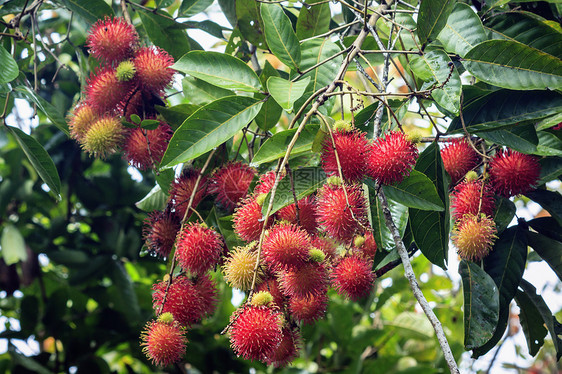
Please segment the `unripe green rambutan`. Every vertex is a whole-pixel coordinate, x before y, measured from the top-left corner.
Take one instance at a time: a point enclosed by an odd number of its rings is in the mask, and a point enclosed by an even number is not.
[[[232,287],[244,290],[250,289],[253,280],[254,270],[257,259],[257,252],[252,250],[254,244],[251,244],[245,247],[237,247],[232,250],[226,259],[222,269],[227,283]],[[257,284],[261,283],[263,276],[263,271],[260,266],[258,268],[256,282]]]
[[[121,124],[118,118],[110,116],[105,116],[94,122],[85,134],[83,138],[82,147],[89,153],[98,157],[104,158],[116,152],[119,148],[124,139],[125,129]]]
[[[266,306],[273,302],[273,297],[270,292],[264,291],[259,291],[254,294],[251,300],[251,305],[258,306]]]
[[[118,81],[125,82],[130,81],[135,76],[136,70],[135,66],[133,62],[129,60],[124,60],[126,61],[123,61],[117,66],[116,71],[116,76]]]
[[[319,263],[324,261],[326,257],[326,255],[322,250],[315,248],[311,248],[308,252],[309,257],[311,261],[317,262]]]

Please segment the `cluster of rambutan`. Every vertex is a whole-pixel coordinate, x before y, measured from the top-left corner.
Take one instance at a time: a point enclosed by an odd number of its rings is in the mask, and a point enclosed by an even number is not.
[[[495,194],[506,197],[510,197],[527,192],[537,183],[540,173],[540,165],[536,157],[509,150],[498,151],[490,161],[488,174],[479,178],[475,171],[480,161],[480,157],[467,141],[465,138],[453,140],[448,146],[441,150],[441,154],[446,170],[452,178],[452,185],[456,184],[451,197],[455,225],[452,232],[452,239],[461,258],[474,261],[478,261],[487,256],[491,250],[496,238],[497,231],[493,216],[495,208]]]
[[[174,72],[170,67],[174,61],[164,50],[154,47],[140,47],[139,37],[133,25],[129,24],[122,18],[106,18],[93,24],[88,34],[87,45],[91,54],[102,64],[89,78],[82,98],[73,109],[69,118],[69,127],[71,135],[88,154],[104,158],[124,148],[124,156],[131,165],[144,170],[152,168],[159,163],[166,149],[173,132],[168,124],[156,119],[155,102],[162,102],[164,89],[171,84]]]

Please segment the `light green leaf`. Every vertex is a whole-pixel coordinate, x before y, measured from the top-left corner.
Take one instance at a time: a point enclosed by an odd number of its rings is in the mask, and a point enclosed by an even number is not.
[[[458,54],[462,57],[471,49],[476,45],[487,39],[486,33],[479,17],[472,9],[469,5],[462,3],[456,3],[448,19],[446,24],[437,37],[437,38],[443,45],[446,51]]]
[[[475,134],[493,143],[504,145],[510,148],[523,153],[533,153],[537,150],[537,146],[539,141],[537,134],[533,125],[524,125],[503,129],[477,133]]]
[[[423,210],[443,211],[444,207],[443,203],[438,194],[435,186],[427,176],[416,170],[412,170],[409,176],[397,185],[382,186],[386,196],[408,207]]]
[[[188,118],[175,132],[161,161],[161,168],[167,168],[191,160],[218,146],[232,137],[252,121],[259,111],[263,103],[253,98],[236,96],[231,96],[220,99],[200,108]]]
[[[331,13],[329,3],[323,2],[316,4],[321,0],[313,0],[306,3],[310,6],[309,7],[305,6],[301,7],[296,26],[296,35],[301,40],[325,33],[325,32],[329,31],[329,26],[331,18]]]
[[[234,90],[256,92],[260,90],[261,84],[257,75],[251,68],[238,58],[223,53],[202,51],[192,51],[183,56],[180,60],[175,63],[172,67],[174,69],[205,81],[220,88]]]
[[[238,19],[236,25],[244,38],[257,47],[261,49],[267,49],[267,45],[265,39],[263,22],[260,16],[260,7],[261,3],[254,0],[235,0],[235,15]]]
[[[293,106],[296,100],[298,100],[304,93],[311,79],[310,77],[294,82],[278,77],[272,76],[267,81],[267,88],[269,92],[278,104],[289,113],[293,110]]]
[[[11,223],[5,224],[0,242],[1,251],[3,260],[8,266],[27,259],[27,254],[24,240],[21,234],[17,228]]]
[[[260,10],[264,25],[265,38],[272,53],[283,63],[298,72],[301,58],[301,50],[298,38],[293,30],[291,22],[281,7],[277,4],[262,3]]]
[[[179,10],[179,14],[183,16],[190,17],[202,12],[208,8],[212,4],[213,0],[183,0],[180,6]]]
[[[18,66],[16,62],[8,51],[2,46],[0,46],[0,66],[2,66],[2,69],[0,69],[0,84],[4,84],[10,82],[16,78],[19,74],[19,70]]]
[[[176,60],[177,60],[192,48],[190,46],[190,41],[185,30],[185,26],[177,22],[167,13],[163,11],[154,12],[146,11],[139,11],[138,13],[141,19],[144,28],[151,41],[157,46],[162,48],[166,51]]]
[[[433,339],[434,335],[434,331],[429,321],[423,314],[412,312],[403,312],[384,325],[396,327],[395,333],[418,339]]]
[[[62,0],[62,3],[70,10],[79,16],[85,21],[89,24],[92,24],[99,20],[104,18],[104,16],[113,16],[114,14],[113,9],[103,0],[91,0],[87,1],[79,0]]]
[[[168,197],[166,193],[163,192],[159,185],[155,185],[149,193],[142,199],[135,204],[140,210],[147,212],[151,212],[155,210],[160,210],[160,211],[164,209],[166,205]]]
[[[19,86],[15,88],[16,92],[21,94],[36,104],[39,110],[44,113],[47,118],[60,130],[69,136],[69,132],[67,124],[65,119],[55,107],[50,103],[37,94],[32,90],[28,87],[24,86]]]
[[[284,156],[291,141],[297,129],[291,129],[278,132],[264,142],[252,160],[252,164],[258,165],[276,160]],[[306,125],[297,140],[291,152],[291,156],[294,157],[311,150],[312,144],[319,129],[319,125]]]
[[[539,131],[537,134],[539,139],[539,143],[536,151],[534,154],[542,156],[562,156],[562,140],[554,134],[550,132],[544,131]]]
[[[455,0],[422,0],[420,6],[417,22],[417,33],[419,37],[420,43],[425,44],[429,41],[433,40],[440,32],[445,27],[447,20],[453,9],[455,4]]]

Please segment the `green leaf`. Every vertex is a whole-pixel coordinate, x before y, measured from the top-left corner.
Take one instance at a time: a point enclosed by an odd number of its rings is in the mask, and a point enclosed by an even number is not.
[[[195,105],[203,105],[224,97],[234,95],[234,92],[208,83],[203,80],[190,76],[186,76],[182,81],[182,86],[185,98],[191,103]]]
[[[193,159],[205,153],[218,146],[232,137],[244,127],[250,123],[259,111],[263,103],[253,98],[236,96],[222,98],[200,108],[194,113],[176,130],[162,159],[161,168],[168,168]]]
[[[438,194],[435,186],[427,176],[416,170],[412,170],[409,176],[404,179],[401,183],[394,185],[382,186],[386,196],[410,208],[425,210],[444,211],[444,205]]]
[[[447,260],[450,226],[449,203],[448,190],[449,178],[444,168],[438,144],[434,142],[427,147],[420,155],[414,169],[425,174],[433,183],[437,190],[439,197],[445,206],[445,210],[440,212],[434,211],[428,211],[410,208],[409,211],[409,220],[412,233],[415,243],[424,255],[429,260],[434,264],[444,268]]]
[[[495,204],[496,208],[494,214],[494,220],[498,233],[500,233],[508,227],[516,213],[516,208],[514,203],[510,200],[506,198],[499,196],[495,196]]]
[[[35,360],[32,357],[28,357],[22,354],[17,353],[11,346],[8,350],[12,362],[14,366],[19,366],[24,368],[32,372],[39,374],[49,374],[53,372]]]
[[[164,210],[167,202],[168,196],[167,194],[163,192],[159,185],[156,185],[146,196],[135,204],[137,208],[145,212],[151,212],[155,210]]]
[[[317,4],[321,0],[313,0],[306,3],[310,6],[309,7],[305,6],[301,7],[298,18],[296,28],[296,35],[301,40],[325,33],[325,32],[329,31],[329,27],[331,18],[331,13],[329,4],[325,2]]]
[[[550,217],[540,217],[527,221],[528,225],[536,231],[543,235],[555,240],[562,242],[562,226],[554,218]]]
[[[448,79],[448,81],[442,88],[436,89],[432,92],[432,96],[440,106],[452,113],[458,114],[460,106],[461,84],[460,77],[456,69],[453,69],[452,74],[449,66],[452,62],[446,53],[441,50],[432,50],[425,53],[421,56],[412,56],[410,66],[415,75],[423,80],[432,84],[441,85]]]
[[[562,140],[554,134],[550,132],[544,131],[539,131],[537,134],[539,139],[539,143],[536,150],[534,154],[542,156],[562,156]]]
[[[441,31],[445,26],[449,16],[453,10],[455,3],[453,0],[421,0],[417,22],[417,33],[420,43],[425,44],[429,41],[433,40]]]
[[[395,243],[392,235],[386,225],[383,211],[376,193],[376,189],[373,182],[368,179],[367,184],[369,188],[369,197],[373,234],[378,247],[383,249],[386,251],[392,251],[395,247]],[[398,229],[401,236],[403,236],[408,223],[408,208],[405,206],[393,200],[388,200],[389,208],[394,222]]]
[[[293,110],[293,106],[296,100],[298,100],[304,93],[311,79],[310,77],[294,82],[278,77],[272,76],[267,81],[267,88],[269,92],[278,104],[289,113]]]
[[[27,254],[24,239],[18,229],[11,223],[7,223],[4,227],[0,241],[0,246],[2,257],[4,261],[8,266],[19,262],[27,260]]]
[[[465,349],[468,350],[484,345],[492,336],[497,325],[499,313],[499,291],[491,277],[473,262],[462,259],[459,264],[459,270],[462,280],[464,299],[464,325],[465,329],[464,342]]]
[[[149,130],[153,130],[157,128],[160,122],[161,121],[157,120],[145,119],[146,120],[142,120],[141,124],[140,124],[143,129]]]
[[[112,260],[113,267],[111,276],[113,283],[113,287],[110,288],[110,293],[114,292],[116,297],[112,297],[112,301],[115,305],[115,309],[126,315],[127,319],[131,324],[135,324],[140,318],[140,308],[136,293],[135,292],[134,286],[128,274],[120,260]]]
[[[269,96],[262,107],[255,119],[255,121],[259,128],[266,131],[270,129],[277,124],[283,112],[283,110],[276,101]],[[279,77],[280,75],[278,71],[266,60],[265,64],[259,77],[263,86],[266,86],[268,79],[273,76]],[[257,93],[254,96],[258,99],[265,99],[267,96]]]
[[[544,321],[538,309],[529,296],[525,292],[518,290],[515,296],[515,299],[519,307],[519,317],[522,328],[527,341],[528,350],[531,356],[535,356],[544,343],[544,339],[548,331],[544,326]]]
[[[188,17],[196,15],[202,12],[208,8],[212,4],[213,0],[183,0],[180,6],[179,10],[179,14],[183,16]]]
[[[93,24],[100,19],[102,19],[106,16],[114,16],[113,9],[103,0],[92,0],[86,2],[82,0],[62,0],[62,2],[66,7],[85,21],[89,24]]]
[[[140,116],[136,114],[132,114],[130,117],[132,122],[137,125],[140,124],[141,120]]]
[[[170,107],[156,106],[156,110],[162,115],[167,123],[174,129],[178,127],[191,115],[200,107],[192,104],[180,104]]]
[[[263,49],[267,49],[267,45],[265,39],[263,21],[260,15],[260,7],[261,3],[254,0],[236,0],[235,2],[237,21],[237,26],[244,38],[257,47]]]
[[[539,189],[535,189],[525,194],[526,196],[540,205],[549,212],[554,219],[562,226],[562,196],[557,192],[547,190]]]
[[[2,69],[0,69],[0,84],[4,84],[10,82],[16,78],[19,74],[19,70],[18,66],[16,62],[8,51],[4,47],[0,46],[0,66],[2,66]]]
[[[252,160],[252,164],[259,165],[268,162],[274,161],[284,156],[291,141],[297,129],[291,129],[278,132],[264,142]],[[312,144],[320,126],[318,125],[306,125],[296,141],[296,142],[291,152],[291,156],[294,157],[311,150]]]
[[[479,44],[469,51],[464,57],[463,64],[468,71],[477,78],[484,82],[500,87],[518,90],[526,90],[555,89],[562,88],[562,60],[518,42],[509,40],[488,40]]]
[[[154,12],[146,11],[139,11],[138,13],[141,19],[144,28],[151,41],[157,46],[162,48],[170,54],[176,61],[187,52],[191,49],[189,39],[185,30],[185,26],[177,22],[167,13],[163,11]]]
[[[238,3],[238,1],[234,2],[230,0],[218,0],[219,5],[223,13],[227,19],[230,24],[234,27],[236,26],[237,21],[236,8],[236,4],[234,3]]]
[[[219,39],[226,40],[223,34],[223,31],[228,29],[212,21],[208,20],[197,22],[199,21],[186,21],[181,23],[188,27],[204,31],[213,36]]]
[[[486,33],[479,17],[472,9],[469,5],[462,3],[456,3],[451,14],[447,20],[447,23],[437,37],[437,38],[443,45],[446,51],[458,54],[462,57],[471,49],[476,45],[488,39]]]
[[[268,45],[272,53],[283,63],[293,69],[298,71],[301,58],[301,50],[297,36],[293,30],[291,22],[288,17],[284,12],[281,6],[274,4],[262,3],[260,11],[264,24],[265,37]]]
[[[537,146],[539,142],[535,129],[533,125],[521,125],[523,126],[518,126],[507,129],[502,129],[493,131],[479,132],[475,134],[488,141],[506,146],[517,151],[528,154],[533,153],[537,150]]]
[[[545,262],[549,265],[562,282],[562,242],[548,238],[549,237],[529,231],[527,235],[528,244],[538,253]]]
[[[462,109],[464,121],[469,132],[483,131],[490,130],[520,122],[542,118],[562,111],[562,95],[556,92],[546,91],[515,91],[504,89],[488,93],[464,105]],[[462,131],[462,124],[459,117],[455,117],[447,131],[449,133]]]
[[[7,126],[15,137],[18,143],[26,155],[31,164],[41,178],[47,185],[55,196],[60,199],[60,194],[61,182],[56,168],[54,163],[45,149],[35,139],[18,128],[10,126]]]
[[[407,337],[410,337],[418,339],[433,339],[434,335],[434,331],[428,319],[423,314],[412,312],[402,312],[393,319],[384,325],[397,327],[395,333],[403,334]]]
[[[46,117],[60,130],[68,136],[69,136],[69,132],[67,124],[65,119],[55,107],[50,103],[37,94],[32,90],[28,87],[24,86],[17,86],[14,91],[18,92],[37,105],[38,109],[45,114]]]
[[[172,66],[173,69],[203,80],[211,84],[224,89],[254,92],[260,91],[261,84],[257,75],[251,68],[238,58],[223,53],[202,51],[193,51],[186,54]]]

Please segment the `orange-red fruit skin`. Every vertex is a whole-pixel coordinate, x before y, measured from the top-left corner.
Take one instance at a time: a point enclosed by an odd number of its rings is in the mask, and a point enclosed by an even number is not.
[[[236,209],[233,216],[233,227],[236,234],[244,241],[249,242],[256,240],[259,240],[260,234],[264,223],[262,220],[262,207],[257,202],[255,196],[251,196],[242,200]],[[268,226],[272,221],[272,217],[269,217]]]
[[[311,246],[310,238],[307,232],[295,225],[281,223],[274,226],[270,229],[262,245],[264,260],[271,268],[279,270],[293,269],[303,265],[308,258],[308,252]]]
[[[180,227],[180,222],[178,218],[168,210],[163,212],[159,211],[155,211],[149,214],[149,216],[145,221],[143,228],[143,236],[149,251],[154,254],[163,258],[167,258],[169,255],[175,242],[176,237]]]
[[[494,194],[488,185],[481,186],[483,181],[475,180],[473,181],[464,181],[456,186],[452,195],[452,200],[453,216],[455,220],[460,220],[465,214],[469,214],[477,215],[480,207],[480,212],[488,216],[492,216],[495,208]],[[482,195],[482,202],[480,205],[480,198]]]
[[[248,189],[253,179],[256,174],[256,170],[248,165],[241,162],[232,162],[223,166],[214,173],[211,179],[211,183],[209,186],[209,193],[217,195],[216,200],[228,210],[233,210],[239,201],[247,195]]]
[[[155,130],[146,130],[139,128],[133,129],[129,132],[123,148],[125,157],[131,165],[141,170],[146,170],[154,167],[159,164],[173,134],[171,127],[167,124],[162,122]]]
[[[137,47],[139,38],[134,26],[129,24],[121,17],[112,19],[106,16],[105,19],[97,21],[90,29],[87,39],[87,45],[91,54],[98,59],[108,63],[117,62],[132,56],[133,51]]]
[[[265,280],[256,287],[256,292],[265,291],[269,292],[273,298],[273,302],[277,307],[281,309],[285,302],[285,297],[282,292],[279,284],[276,278],[271,277]]]
[[[167,281],[162,281],[153,285],[153,309],[159,314],[166,292],[167,287],[168,289],[167,294],[162,313],[168,312],[172,314],[175,320],[182,326],[189,326],[200,321],[203,311],[203,304],[200,296],[190,279],[185,276],[178,276],[173,278],[169,288]]]
[[[174,62],[172,57],[167,52],[160,48],[156,47],[143,47],[136,52],[134,58],[134,63],[141,88],[146,91],[150,91],[158,93],[171,84],[175,71],[170,68]]]
[[[207,274],[197,277],[194,282],[194,287],[197,293],[200,298],[201,304],[201,318],[212,315],[216,309],[219,301],[218,298],[218,291],[217,286],[215,282],[208,273]]]
[[[167,366],[180,361],[185,353],[186,345],[188,341],[178,323],[177,322],[169,323],[158,321],[152,321],[147,323],[144,330],[141,334],[141,342],[142,350],[155,365],[162,366]]]
[[[341,129],[333,132],[333,143],[332,137],[327,136],[323,143],[323,149],[321,158],[322,162],[322,168],[328,176],[339,176],[336,155],[336,150],[344,180],[350,183],[358,182],[362,180],[366,172],[366,159],[369,149],[369,145],[365,133],[356,130],[346,131]]]
[[[269,193],[273,186],[274,185],[276,176],[274,171],[270,171],[260,176],[259,180],[254,189],[254,193],[256,196],[261,194],[265,194]]]
[[[371,178],[385,185],[401,182],[408,175],[415,164],[418,156],[418,151],[416,145],[409,141],[402,132],[391,132],[384,137],[377,138],[370,150],[367,162],[368,173]]]
[[[301,298],[297,297],[293,297],[289,299],[289,310],[294,319],[303,323],[304,324],[311,324],[325,316],[329,299],[326,293],[322,293],[318,295]]]
[[[332,283],[337,292],[341,295],[346,296],[354,300],[356,300],[367,295],[371,290],[374,280],[374,275],[372,271],[372,262],[370,261],[355,255],[351,255],[342,258],[332,269]]]
[[[471,214],[466,214],[463,218],[454,228],[452,232],[452,240],[457,249],[458,253],[461,258],[473,261],[479,261],[488,255],[491,250],[496,238],[497,230],[493,219],[482,214],[478,216]]]
[[[170,198],[173,204],[176,214],[181,221],[184,218],[190,198],[196,183],[200,170],[196,169],[190,169],[183,172],[181,176],[177,178],[172,184],[170,188]],[[197,206],[205,196],[207,191],[207,176],[202,176],[197,188],[191,207],[195,209]],[[187,217],[191,216],[191,212],[188,212]]]
[[[318,227],[317,218],[317,206],[315,197],[311,196],[307,196],[297,202],[299,210],[298,215],[298,221],[297,218],[297,211],[296,206],[294,203],[279,210],[277,214],[278,219],[287,221],[293,224],[298,224],[310,234],[316,233]]]
[[[326,292],[328,284],[329,275],[326,267],[322,263],[308,262],[298,268],[281,272],[278,277],[281,289],[284,294],[289,297],[297,297],[302,298],[319,295]]]
[[[298,356],[300,348],[300,335],[297,329],[292,329],[289,327],[284,327],[282,331],[282,338],[280,344],[271,356],[267,358],[266,362],[268,365],[272,365],[276,368],[280,368],[285,366],[292,362]]]
[[[541,166],[537,157],[510,150],[498,152],[491,160],[489,166],[490,181],[496,192],[501,195],[507,197],[513,196],[529,192],[538,182],[541,170]]]
[[[87,103],[101,113],[115,111],[123,100],[123,99],[127,97],[132,87],[131,82],[121,82],[117,79],[114,68],[106,67],[105,68],[99,69],[88,78],[86,90]]]
[[[369,260],[374,260],[376,253],[377,249],[377,245],[372,231],[367,231],[363,236],[365,239],[364,243],[359,247],[354,246],[353,251],[359,256]]]
[[[217,264],[222,253],[223,242],[219,234],[215,231],[198,223],[190,223],[184,227],[177,240],[175,255],[181,268],[194,274],[203,274]]]
[[[460,139],[455,139],[448,145],[440,151],[445,169],[451,177],[451,183],[456,184],[465,176],[467,172],[471,170],[477,166],[479,162],[479,157],[475,150],[469,145],[465,138]]]

